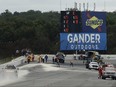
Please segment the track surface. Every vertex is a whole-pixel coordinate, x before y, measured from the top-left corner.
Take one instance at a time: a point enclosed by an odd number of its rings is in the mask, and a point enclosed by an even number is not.
[[[85,64],[84,66],[83,61],[78,60],[74,60],[74,67],[70,67],[69,62],[71,59],[68,60],[67,59],[65,64],[61,64],[59,68],[56,64],[52,64],[52,61],[50,60],[49,59],[48,63],[43,63],[45,64],[34,62],[35,63],[26,64],[22,66],[18,67],[21,69],[18,71],[25,70],[30,72],[18,80],[8,84],[6,84],[3,86],[1,87],[116,87],[116,80],[106,79],[107,80],[98,79],[98,72],[95,70],[91,70],[85,69]],[[116,64],[116,60],[103,60],[110,63]]]

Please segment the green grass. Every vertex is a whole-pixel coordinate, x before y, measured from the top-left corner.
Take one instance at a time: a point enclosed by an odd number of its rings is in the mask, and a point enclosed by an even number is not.
[[[8,57],[6,58],[0,59],[0,64],[2,64],[10,61],[14,58],[11,57]]]

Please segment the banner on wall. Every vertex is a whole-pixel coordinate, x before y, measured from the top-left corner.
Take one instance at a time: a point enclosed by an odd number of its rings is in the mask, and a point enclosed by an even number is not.
[[[107,43],[106,40],[107,42],[106,34],[107,33],[60,33],[60,50],[106,50],[107,48]]]

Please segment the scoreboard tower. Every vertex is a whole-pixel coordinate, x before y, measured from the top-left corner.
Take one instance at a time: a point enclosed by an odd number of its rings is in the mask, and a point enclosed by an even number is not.
[[[107,50],[107,40],[106,23],[106,13],[104,12],[87,11],[82,11],[84,12],[78,11],[61,11],[61,21],[60,38],[60,50]]]

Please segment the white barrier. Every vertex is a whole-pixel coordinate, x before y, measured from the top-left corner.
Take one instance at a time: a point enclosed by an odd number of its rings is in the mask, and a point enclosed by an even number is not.
[[[12,64],[16,66],[21,65],[24,63],[25,59],[25,57],[23,56],[21,56],[17,58],[12,60],[13,61],[7,62],[9,63],[2,64],[1,63],[0,68],[4,67],[6,64]],[[101,55],[104,59],[115,60],[116,60],[116,55]],[[72,59],[74,55],[73,54],[69,54],[68,56],[67,54],[65,59]],[[51,54],[49,55],[48,53],[48,60],[52,60],[53,59],[51,58],[56,56]],[[38,55],[35,55],[35,60],[38,60]],[[44,57],[46,55],[43,54],[40,56]],[[79,55],[80,54],[76,55],[79,56]]]
[[[100,56],[103,57],[105,59],[116,60],[116,55],[106,55],[108,54],[104,55],[106,54]],[[74,54],[67,54],[65,58],[66,59],[73,59],[74,58]],[[48,60],[51,60],[53,56],[54,58],[55,56],[56,55],[48,54],[48,55]],[[39,59],[38,58],[38,55],[35,55],[35,60]],[[44,55],[46,54],[41,54],[42,57],[46,56]],[[77,54],[77,57],[81,55],[79,54]]]
[[[20,56],[22,57],[19,57],[15,59],[14,59],[9,63],[12,64],[16,66],[21,65],[25,62],[24,61],[25,57],[24,56]]]
[[[1,68],[5,67],[5,65],[10,64],[12,64],[16,66],[23,64],[25,57],[23,56],[21,56],[17,58],[12,60],[11,61],[0,65],[0,69]]]

